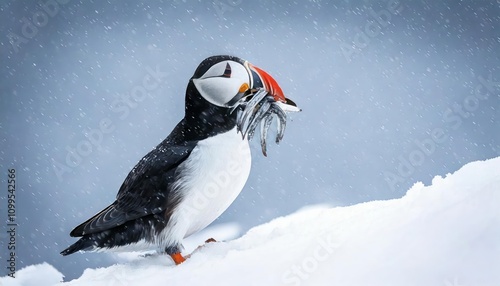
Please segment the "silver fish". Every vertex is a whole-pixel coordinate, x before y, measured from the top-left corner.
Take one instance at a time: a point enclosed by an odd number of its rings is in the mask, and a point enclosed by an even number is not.
[[[275,141],[279,143],[283,138],[286,126],[287,118],[286,112],[296,112],[301,110],[295,106],[294,102],[288,99],[286,103],[276,101],[273,96],[269,94],[266,90],[260,89],[254,94],[242,99],[237,108],[237,131],[242,133],[242,138],[250,140],[253,138],[256,128],[260,123],[260,138],[262,151],[264,156],[267,156],[267,137],[268,131],[272,123],[274,117],[276,117],[277,133]]]

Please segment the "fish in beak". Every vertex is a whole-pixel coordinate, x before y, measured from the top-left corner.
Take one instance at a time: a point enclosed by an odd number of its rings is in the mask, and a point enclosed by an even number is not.
[[[290,99],[286,98],[280,86],[273,77],[263,70],[245,61],[245,67],[250,77],[250,87],[245,96],[242,97],[237,107],[238,111],[237,118],[237,129],[242,135],[243,139],[251,140],[257,127],[260,123],[260,134],[261,146],[264,156],[267,156],[267,133],[275,116],[277,119],[277,130],[276,143],[278,143],[283,139],[287,118],[286,112],[298,112],[302,110]]]

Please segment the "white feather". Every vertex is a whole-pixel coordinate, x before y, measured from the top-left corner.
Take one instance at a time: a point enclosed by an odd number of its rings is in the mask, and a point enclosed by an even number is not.
[[[200,141],[194,149],[187,160],[178,167],[183,170],[182,179],[178,183],[179,190],[183,195],[183,199],[172,215],[167,226],[160,234],[160,239],[168,245],[179,243],[186,237],[206,227],[222,214],[236,198],[243,188],[249,176],[251,165],[251,156],[248,141],[243,139],[234,128],[228,132]]]
[[[235,128],[230,131],[198,142],[186,161],[179,165],[179,169],[182,170],[181,179],[175,183],[175,188],[182,193],[183,199],[172,215],[166,227],[151,241],[141,240],[136,243],[111,248],[106,250],[120,252],[151,250],[164,251],[166,246],[171,246],[181,244],[184,238],[206,227],[222,214],[236,198],[243,188],[248,178],[251,166],[251,155],[248,140],[242,138]],[[103,249],[94,249],[93,251],[103,251]]]

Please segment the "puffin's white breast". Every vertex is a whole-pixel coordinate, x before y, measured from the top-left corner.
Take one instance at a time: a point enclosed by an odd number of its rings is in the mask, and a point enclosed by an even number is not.
[[[179,242],[185,237],[206,227],[224,212],[236,198],[243,188],[248,178],[251,165],[251,157],[248,140],[242,138],[235,128],[230,131],[199,141],[186,161],[179,166],[182,170],[182,179],[176,183],[183,197],[176,210],[172,215],[165,231],[163,238],[171,242]]]

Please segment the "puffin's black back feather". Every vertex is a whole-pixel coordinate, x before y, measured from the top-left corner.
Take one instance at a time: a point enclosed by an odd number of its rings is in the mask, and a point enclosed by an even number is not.
[[[121,225],[128,221],[142,217],[151,214],[155,214],[163,212],[168,208],[170,203],[176,201],[171,184],[174,180],[176,167],[184,161],[189,155],[196,145],[197,141],[185,142],[184,146],[171,144],[170,136],[141,159],[128,175],[121,187],[117,195],[116,201],[106,208],[85,222],[76,227],[69,235],[76,237],[94,233],[110,229]]]
[[[127,222],[117,227],[89,235],[85,235],[75,243],[64,250],[60,253],[64,256],[80,251],[92,251],[98,248],[112,248],[117,246],[121,246],[136,242],[146,237],[151,237],[157,235],[157,231],[165,227],[167,223],[160,214],[156,214],[152,215],[147,215]],[[174,252],[178,251],[178,247],[174,246],[169,250]]]

